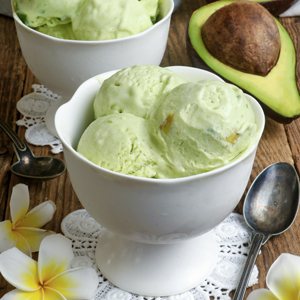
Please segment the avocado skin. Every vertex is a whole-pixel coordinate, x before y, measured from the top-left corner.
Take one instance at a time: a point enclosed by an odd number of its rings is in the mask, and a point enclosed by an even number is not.
[[[278,16],[283,13],[288,9],[295,3],[299,0],[275,0],[265,1],[253,0],[251,1],[257,2],[266,8],[272,15],[277,16]],[[215,0],[207,0],[207,3],[211,3],[217,1]]]
[[[223,79],[224,81],[235,85],[242,89],[244,92],[252,96],[259,102],[261,106],[264,111],[265,115],[269,117],[279,123],[285,124],[289,124],[290,123],[294,120],[300,117],[300,112],[296,112],[296,113],[293,117],[283,115],[283,114],[277,112],[272,109],[261,100],[257,98],[257,97],[247,90],[244,89],[235,82],[230,81],[226,78],[208,66],[206,63],[200,56],[194,48],[189,35],[189,27],[193,14],[189,21],[187,28],[186,37],[186,47],[188,55],[191,61],[193,66],[213,73],[217,75]],[[215,4],[213,3],[210,4],[205,6],[212,6]],[[217,2],[221,2],[223,1],[219,1]]]
[[[216,72],[207,65],[198,54],[193,47],[189,37],[188,33],[187,31],[186,38],[186,46],[189,57],[194,67],[208,71],[217,75],[225,81],[225,82],[236,85],[236,84],[228,80],[227,79]],[[296,116],[292,118],[286,117],[276,112],[269,107],[252,94],[248,91],[244,90],[243,88],[239,87],[240,88],[246,93],[250,95],[256,99],[260,104],[266,116],[267,116],[279,123],[286,124],[290,124],[293,120],[298,118],[298,116]]]

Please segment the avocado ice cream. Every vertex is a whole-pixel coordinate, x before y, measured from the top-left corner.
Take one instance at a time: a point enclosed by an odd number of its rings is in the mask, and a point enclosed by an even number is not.
[[[47,26],[41,26],[37,28],[38,31],[47,35],[54,36],[52,37],[63,39],[75,40],[76,39],[73,31],[71,23],[67,24],[61,24],[53,27]]]
[[[145,118],[150,108],[158,99],[177,86],[185,82],[187,82],[168,69],[153,65],[137,65],[132,67],[123,69],[118,72],[103,82],[101,88],[95,98],[94,105],[95,118],[101,117],[106,115],[118,113],[130,113]]]
[[[159,143],[159,147],[163,154],[162,156],[171,167],[175,177],[183,177],[209,171],[227,164],[231,162],[249,147],[255,139],[257,128],[254,113],[251,106],[240,89],[233,85],[218,81],[204,81],[198,82],[191,82],[183,84],[175,88],[161,100],[159,104],[153,106],[148,115],[148,121],[152,128],[151,134],[155,140]]]
[[[212,81],[186,82],[181,78],[182,83],[175,84],[169,91],[154,93],[154,100],[146,108],[142,105],[143,114],[140,114],[134,105],[130,105],[130,94],[136,103],[135,96],[138,95],[137,99],[144,98],[138,83],[131,85],[132,92],[128,94],[125,102],[121,97],[122,93],[106,92],[102,95],[115,100],[112,106],[122,107],[121,111],[116,111],[104,107],[104,111],[86,130],[81,137],[77,150],[80,154],[96,164],[107,169],[129,175],[152,178],[173,178],[184,177],[206,172],[225,165],[231,162],[247,149],[257,142],[257,127],[253,110],[249,102],[240,89],[233,85],[219,81]],[[161,80],[154,78],[146,83],[141,80],[140,84],[145,84],[149,90]],[[96,98],[95,103],[101,90],[107,88],[104,81]],[[119,81],[112,80],[108,87],[112,86]],[[160,72],[154,72],[152,77],[159,76]],[[144,65],[145,70],[153,68],[148,65]],[[122,85],[126,83],[126,81],[122,81]],[[127,71],[134,69],[130,67]]]
[[[155,143],[152,139],[148,131],[148,125],[145,119],[126,113],[114,114],[99,118],[92,123],[84,132],[78,144],[77,151],[89,160],[98,165],[107,169],[125,174],[143,177],[158,178],[161,171],[167,172],[167,167],[165,161],[160,157],[159,153],[156,149]]]
[[[91,41],[116,39],[136,34],[144,31],[153,25],[157,20],[159,12],[159,8],[163,0],[62,0],[14,0],[16,12],[24,24],[37,30],[45,34],[64,39],[83,40]]]
[[[153,25],[148,12],[144,6],[138,0],[116,0],[112,1],[102,0],[86,0],[82,6],[78,10],[72,19],[73,32],[78,40],[105,40],[121,38],[136,34],[146,30]]]
[[[84,0],[14,0],[14,4],[16,12],[24,24],[30,27],[34,28],[45,25],[52,27],[63,24],[67,24],[71,22],[71,18],[76,11],[80,5]]]

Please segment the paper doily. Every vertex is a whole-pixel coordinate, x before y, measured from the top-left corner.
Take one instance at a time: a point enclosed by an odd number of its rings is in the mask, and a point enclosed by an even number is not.
[[[213,272],[203,283],[187,292],[177,295],[166,297],[146,297],[133,294],[118,288],[105,279],[97,268],[95,261],[95,251],[98,239],[101,233],[104,229],[88,214],[85,209],[74,211],[63,219],[61,226],[62,232],[72,240],[75,259],[72,264],[72,267],[79,266],[86,266],[95,268],[99,278],[99,285],[94,300],[143,300],[147,299],[160,300],[207,300],[212,299],[217,300],[231,300],[229,293],[236,289],[239,279],[250,249],[250,237],[251,233],[244,221],[243,216],[233,213],[228,217],[218,226],[214,230],[215,237],[220,249],[217,265]],[[248,285],[251,286],[258,283],[258,270],[255,265]]]
[[[16,121],[17,125],[26,127],[25,138],[28,143],[38,146],[44,146],[48,145],[52,148],[51,152],[55,154],[63,151],[61,141],[49,132],[47,128],[44,120],[46,113],[49,108],[54,102],[61,97],[53,93],[48,89],[41,85],[35,84],[31,86],[34,90],[34,92],[23,97],[17,102],[17,108],[19,112],[23,115],[23,119]]]

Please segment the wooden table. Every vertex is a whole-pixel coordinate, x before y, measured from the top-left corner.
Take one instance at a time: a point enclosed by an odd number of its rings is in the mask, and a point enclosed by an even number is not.
[[[57,210],[52,221],[47,224],[45,228],[60,233],[60,224],[63,218],[70,213],[82,207],[73,189],[67,172],[58,178],[48,181],[40,181],[18,178],[10,172],[10,165],[15,159],[12,144],[4,132],[0,130],[0,221],[10,219],[9,202],[13,186],[20,182],[29,186],[31,202],[29,209],[50,198],[57,204]],[[24,139],[25,127],[18,127],[15,122],[21,117],[16,108],[17,101],[23,96],[32,92],[32,84],[39,83],[27,66],[23,58],[19,45],[13,20],[8,17],[0,16],[0,116]],[[276,162],[287,162],[293,164],[300,172],[300,136],[299,132],[300,124],[300,118],[288,125],[279,124],[267,118],[264,133],[258,148],[256,158],[248,187],[257,175],[267,166]],[[186,51],[185,39],[187,23],[193,11],[206,4],[206,0],[183,0],[179,9],[173,14],[167,47],[161,66],[177,65],[192,66]],[[291,228],[285,233],[272,239],[264,246],[257,260],[257,264],[259,271],[259,283],[252,288],[247,289],[247,296],[251,290],[267,286],[265,282],[266,274],[270,266],[281,253],[285,252],[300,255],[300,213]],[[300,18],[286,18],[280,20],[292,37],[296,48],[298,57],[300,57]],[[52,155],[50,147],[32,147],[35,155]],[[0,274],[0,297],[12,289]],[[235,212],[242,213],[243,198],[235,210]],[[300,67],[298,68],[297,77],[299,78]],[[64,158],[62,153],[56,157]],[[299,66],[300,59],[296,65]],[[298,88],[300,83],[298,79]]]

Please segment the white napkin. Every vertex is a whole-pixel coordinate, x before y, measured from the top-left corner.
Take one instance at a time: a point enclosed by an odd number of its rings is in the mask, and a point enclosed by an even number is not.
[[[288,10],[281,14],[280,17],[289,17],[300,16],[300,1],[298,0],[295,4],[291,6]]]

